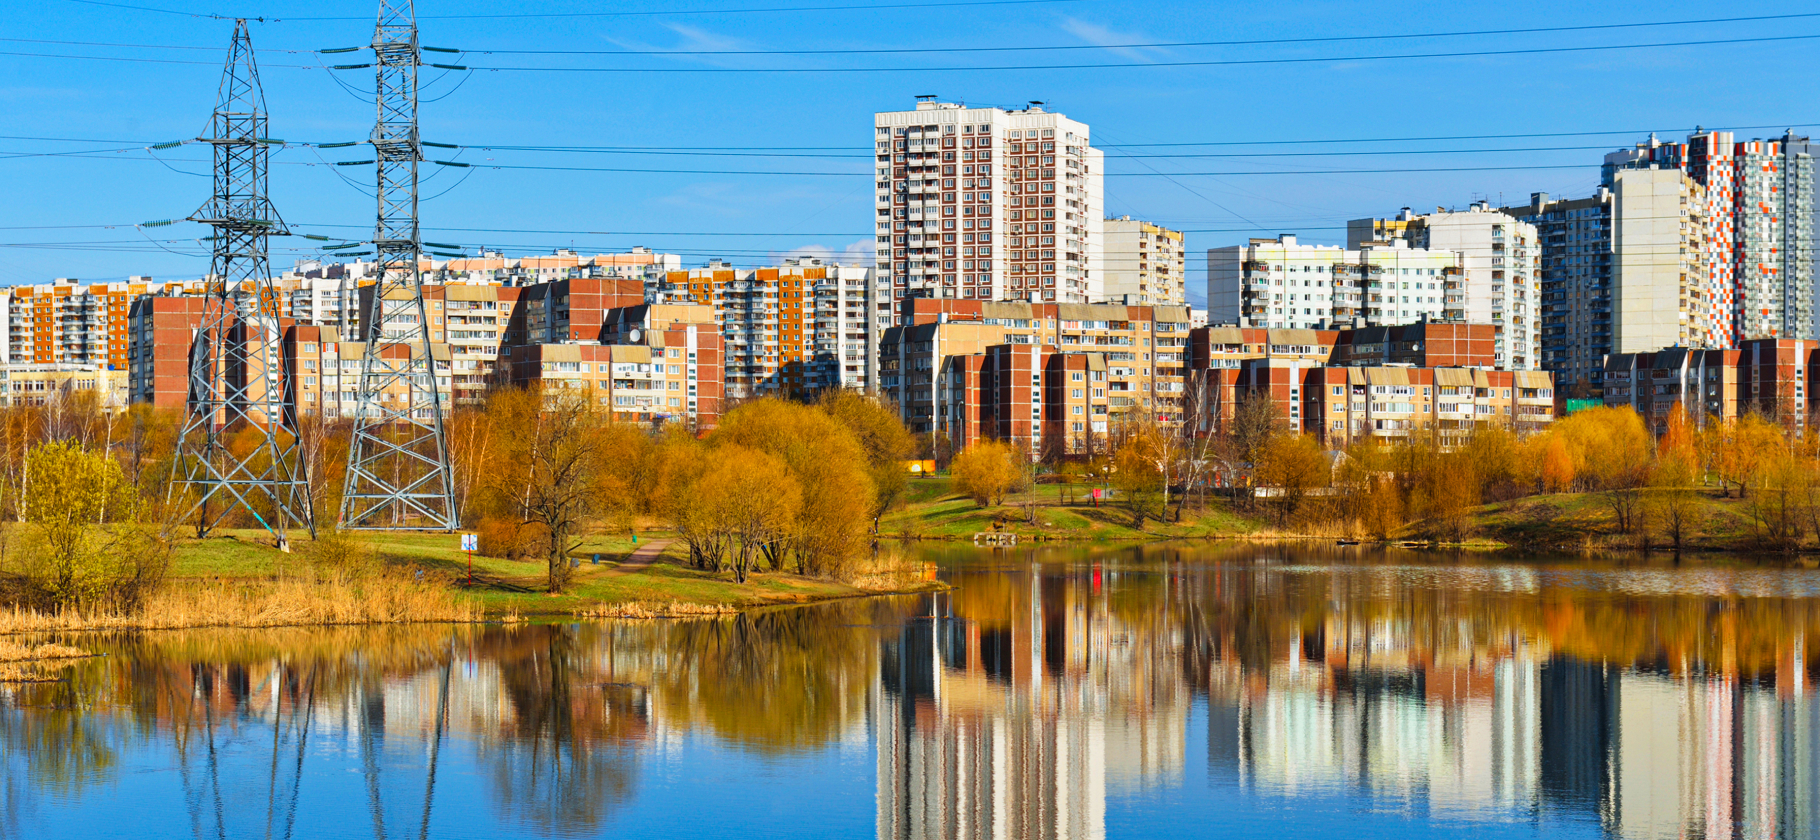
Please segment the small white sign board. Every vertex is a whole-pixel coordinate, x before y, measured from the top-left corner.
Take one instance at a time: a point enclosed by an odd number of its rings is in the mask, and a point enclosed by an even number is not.
[[[460,534],[461,551],[478,551],[478,538],[477,534],[469,533]]]

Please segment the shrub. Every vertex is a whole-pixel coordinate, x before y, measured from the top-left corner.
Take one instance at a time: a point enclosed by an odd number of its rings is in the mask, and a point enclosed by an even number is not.
[[[549,544],[547,533],[541,526],[529,525],[507,517],[489,517],[482,520],[477,528],[478,544],[477,553],[483,556],[512,560],[521,560],[547,555]]]
[[[981,507],[1002,504],[1005,496],[1019,488],[1026,476],[1017,454],[1009,445],[994,441],[980,441],[954,458],[950,470],[956,488],[972,497]]]

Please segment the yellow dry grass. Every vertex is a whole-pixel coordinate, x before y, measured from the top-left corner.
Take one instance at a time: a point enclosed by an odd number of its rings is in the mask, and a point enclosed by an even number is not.
[[[83,658],[93,655],[88,652],[77,648],[55,643],[48,643],[33,646],[0,639],[0,663],[11,663],[63,659]]]
[[[419,622],[466,622],[478,620],[479,610],[444,589],[428,583],[384,577],[356,579],[222,581],[168,587],[150,597],[141,609],[132,612],[67,610],[51,613],[17,608],[0,612],[0,635],[54,631],[236,627],[314,626]]]
[[[925,561],[909,559],[899,555],[886,553],[863,562],[851,574],[849,583],[857,589],[868,592],[896,592],[916,589],[937,580],[936,565]]]
[[[576,610],[576,616],[587,618],[646,619],[714,617],[739,613],[739,609],[727,605],[678,602],[653,602],[636,601],[614,604],[599,604]]]
[[[89,657],[93,654],[77,648],[55,643],[32,645],[0,639],[0,683],[54,682],[53,668],[64,661]]]

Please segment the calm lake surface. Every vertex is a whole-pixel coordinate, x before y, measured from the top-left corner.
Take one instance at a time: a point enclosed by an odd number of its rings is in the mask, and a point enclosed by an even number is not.
[[[156,633],[70,640],[109,655],[70,667],[63,683],[0,687],[0,838],[118,837],[305,838],[658,837],[1446,837],[1820,837],[1820,710],[1809,682],[1820,675],[1820,572],[1744,562],[1495,562],[1419,553],[1201,545],[1113,550],[930,550],[952,593],[839,603],[711,621]]]

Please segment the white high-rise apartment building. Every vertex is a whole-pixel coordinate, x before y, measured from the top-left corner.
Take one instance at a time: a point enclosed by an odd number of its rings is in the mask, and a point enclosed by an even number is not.
[[[878,328],[890,325],[896,302],[906,297],[1086,303],[1103,297],[1101,266],[1103,214],[1102,154],[1091,146],[1088,126],[1033,103],[1026,109],[973,108],[919,96],[915,110],[876,113],[876,244]]]
[[[1208,250],[1209,322],[1246,327],[1307,329],[1399,325],[1424,320],[1444,320],[1448,283],[1461,279],[1461,256],[1455,251],[1412,248],[1403,240],[1351,249],[1298,243],[1297,236],[1284,235],[1276,239],[1253,239],[1247,244]]]
[[[1443,286],[1445,301],[1443,319],[1495,326],[1494,351],[1502,369],[1525,370],[1541,369],[1540,281],[1539,276],[1540,244],[1535,226],[1479,201],[1464,211],[1437,210],[1427,214],[1413,214],[1406,208],[1396,219],[1361,219],[1348,222],[1348,248],[1359,248],[1370,242],[1406,241],[1412,248],[1456,252],[1461,256],[1462,275],[1449,278]]]
[[[1106,301],[1131,305],[1185,305],[1186,252],[1182,233],[1145,221],[1125,216],[1104,221],[1104,246],[1102,260],[1102,288]]]

